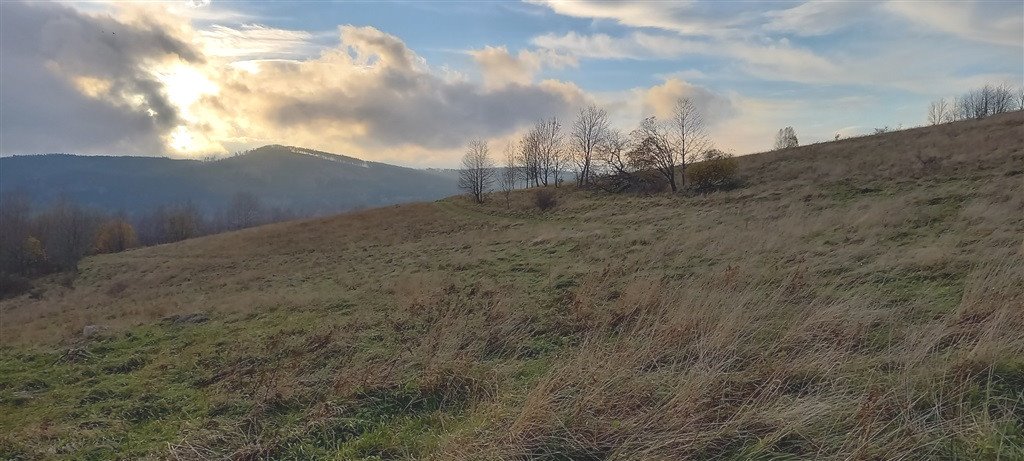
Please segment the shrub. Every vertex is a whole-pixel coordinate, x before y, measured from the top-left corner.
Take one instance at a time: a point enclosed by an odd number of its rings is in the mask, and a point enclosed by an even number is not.
[[[138,241],[135,230],[128,222],[121,218],[116,218],[103,224],[100,228],[94,240],[93,251],[96,253],[110,253],[123,251],[138,246]]]
[[[694,189],[698,191],[707,191],[735,186],[738,162],[732,155],[714,149],[705,152],[700,156],[700,161],[687,166],[686,172]]]
[[[554,190],[544,188],[542,189],[538,189],[534,194],[534,202],[538,209],[542,211],[546,211],[557,205],[557,200]]]
[[[654,171],[639,171],[628,173],[619,173],[611,174],[599,177],[594,180],[594,184],[599,188],[607,192],[618,193],[632,192],[642,195],[651,195],[657,193],[663,192],[669,188],[668,181],[661,175]]]

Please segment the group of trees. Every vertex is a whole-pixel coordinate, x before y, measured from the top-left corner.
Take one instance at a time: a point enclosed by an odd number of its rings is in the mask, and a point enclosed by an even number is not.
[[[121,216],[109,216],[79,206],[67,199],[59,200],[43,210],[33,210],[31,201],[22,194],[4,194],[0,208],[0,280],[6,291],[19,284],[11,279],[16,276],[29,277],[74,268],[78,261],[86,254],[118,251],[138,245],[138,240],[133,227]]]
[[[681,98],[676,101],[670,117],[662,119],[653,116],[642,119],[637,128],[627,134],[612,128],[607,111],[597,106],[582,107],[566,132],[556,118],[539,120],[519,141],[506,147],[502,167],[496,167],[490,157],[486,141],[476,140],[471,142],[463,158],[459,187],[478,202],[482,202],[497,182],[507,201],[510,193],[520,179],[529,187],[559,185],[568,168],[573,172],[578,187],[599,187],[616,190],[658,187],[652,183],[662,184],[674,192],[687,186],[687,166],[694,161],[732,157],[715,149],[701,111],[690,98]]]
[[[1024,110],[1024,87],[1015,90],[1007,84],[1000,85],[986,85],[968,92],[951,100],[941,98],[930,103],[928,110],[928,123],[934,125],[962,120],[982,118],[1016,110]]]
[[[540,120],[525,134],[520,142],[519,156],[516,160],[523,177],[529,187],[547,186],[553,184],[557,186],[561,183],[563,171],[567,162],[564,135],[561,123],[554,117],[547,120]]]
[[[252,193],[238,192],[224,208],[207,216],[191,203],[161,206],[143,215],[131,217],[124,214],[111,214],[84,207],[65,197],[41,209],[36,209],[28,196],[15,192],[6,192],[0,201],[0,283],[6,286],[2,291],[27,285],[18,280],[54,272],[74,269],[81,258],[87,255],[123,251],[137,246],[167,243],[207,234],[250,227],[270,222],[292,219],[295,215],[264,206]]]

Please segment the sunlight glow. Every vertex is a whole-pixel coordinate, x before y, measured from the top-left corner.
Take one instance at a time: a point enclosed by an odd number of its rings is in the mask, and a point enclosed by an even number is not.
[[[180,119],[183,123],[177,126],[164,137],[165,141],[170,148],[180,153],[194,154],[223,149],[210,141],[201,126],[209,126],[204,119],[209,116],[202,110],[201,101],[205,96],[217,94],[220,89],[204,72],[202,68],[179,62],[154,69],[153,74],[160,82],[169,103],[174,106]]]
[[[180,115],[186,120],[193,121],[193,115],[189,108],[204,96],[217,93],[219,88],[197,68],[182,64],[176,64],[167,70],[154,72],[163,85],[169,101],[178,109]]]
[[[169,145],[174,149],[180,152],[190,152],[194,151],[196,147],[194,138],[186,126],[182,125],[178,125],[169,135]]]
[[[81,92],[86,95],[93,98],[101,98],[109,93],[112,85],[110,81],[98,78],[86,76],[78,76],[71,79]]]

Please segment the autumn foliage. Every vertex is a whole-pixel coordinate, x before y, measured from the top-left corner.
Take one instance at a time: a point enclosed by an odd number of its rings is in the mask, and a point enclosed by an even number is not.
[[[114,218],[101,225],[97,232],[93,247],[94,253],[110,253],[123,251],[138,246],[138,241],[135,230],[132,225],[122,218]]]

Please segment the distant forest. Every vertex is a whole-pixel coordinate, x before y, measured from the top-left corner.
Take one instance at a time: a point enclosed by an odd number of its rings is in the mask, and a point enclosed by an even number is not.
[[[306,149],[283,146],[268,146],[214,161],[178,160],[164,158],[77,156],[62,154],[0,158],[0,292],[17,293],[29,288],[31,278],[44,274],[73,269],[84,255],[120,251],[137,246],[154,245],[290,219],[331,214],[369,207],[442,198],[456,193],[456,178],[451,172],[417,170]]]

